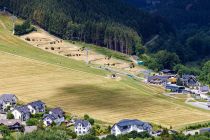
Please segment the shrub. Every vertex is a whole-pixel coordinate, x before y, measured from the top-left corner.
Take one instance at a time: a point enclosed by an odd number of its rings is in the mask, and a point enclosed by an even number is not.
[[[32,25],[31,27],[31,22],[28,20],[27,20],[21,25],[15,25],[15,35],[23,35],[31,32],[36,30]]]
[[[26,121],[27,126],[31,126],[38,125],[39,124],[39,120],[35,118],[30,118],[30,119]]]
[[[93,124],[94,126],[95,120],[91,118],[90,118],[88,120],[92,126]]]
[[[7,115],[7,119],[14,119],[14,115],[10,112],[8,112]]]
[[[81,136],[77,139],[80,140],[98,140],[100,139],[96,137],[91,135],[83,135],[85,136]]]
[[[84,117],[85,120],[88,120],[90,118],[89,115],[85,114]]]

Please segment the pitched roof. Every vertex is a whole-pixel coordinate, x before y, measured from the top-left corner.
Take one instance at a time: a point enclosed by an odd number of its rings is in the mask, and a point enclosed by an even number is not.
[[[30,111],[26,105],[22,105],[24,106],[19,106],[14,109],[15,110],[16,110],[23,114],[30,114]]]
[[[51,110],[50,109],[50,114],[54,114],[60,117],[63,117],[64,115],[64,111],[60,108],[55,108]]]
[[[123,120],[122,120],[115,124],[116,125],[118,126],[121,131],[124,131],[122,130],[127,129],[127,127],[135,125],[135,126],[143,128],[145,130],[151,130],[152,128],[152,127],[149,123],[145,122],[135,119],[133,120],[125,119]]]
[[[14,97],[17,98],[14,94],[3,94],[0,96],[0,100],[6,102],[13,102]]]
[[[11,126],[16,124],[17,123],[22,124],[20,120],[14,119],[10,120],[0,120],[0,124],[6,125],[7,126]]]
[[[90,125],[90,123],[86,120],[76,120],[75,123],[75,127],[79,126],[77,125],[82,125],[82,127],[86,127]]]
[[[185,79],[191,79],[191,78],[195,79],[197,78],[193,75],[184,74],[183,76],[182,74],[182,78]]]
[[[150,81],[158,79],[164,81],[165,81],[171,77],[172,76],[164,75],[165,76],[161,75],[154,75],[156,76],[152,76],[148,77],[148,81]]]
[[[27,105],[30,105],[34,108],[44,108],[42,107],[46,104],[45,103],[39,100],[38,101],[32,102]]]
[[[59,118],[59,116],[55,114],[44,114],[44,118],[43,116],[44,119],[47,118],[51,119],[53,121]]]

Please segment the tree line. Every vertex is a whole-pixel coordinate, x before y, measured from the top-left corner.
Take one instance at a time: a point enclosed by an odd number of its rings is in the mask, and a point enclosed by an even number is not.
[[[155,16],[144,12],[132,7],[125,4],[119,0],[111,1],[113,0],[79,0],[81,1],[73,0],[5,0],[1,0],[0,5],[7,6],[7,9],[16,15],[26,19],[28,19],[42,27],[51,33],[64,39],[75,40],[86,42],[105,47],[117,51],[127,54],[139,54],[144,52],[144,48],[142,47],[142,43],[148,40],[157,34],[167,34],[173,31],[169,25],[160,17]]]

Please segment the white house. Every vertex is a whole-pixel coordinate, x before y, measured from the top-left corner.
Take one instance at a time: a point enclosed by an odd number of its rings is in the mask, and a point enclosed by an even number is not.
[[[29,109],[31,113],[31,114],[44,113],[45,113],[45,103],[39,100],[39,101],[32,102],[27,105],[27,106]]]
[[[30,111],[27,106],[23,105],[25,106],[19,106],[12,110],[12,114],[13,114],[15,119],[18,119],[22,121],[27,121],[30,117],[31,114]]]
[[[75,129],[75,133],[78,135],[84,135],[89,134],[92,126],[91,125],[87,120],[78,120],[74,122],[76,123],[74,125]]]
[[[64,116],[65,113],[64,112],[61,108],[55,108],[51,110],[50,109],[49,114],[45,114],[43,120],[44,125],[46,126],[50,126],[53,122],[57,125],[59,125],[63,122],[65,121],[65,117]]]
[[[140,121],[138,120],[132,120],[124,119],[126,120],[121,120],[121,121],[113,125],[113,127],[111,129],[111,134],[115,135],[115,136],[123,134],[125,134],[129,133],[133,131],[141,132],[148,131],[146,132],[151,133],[152,131],[152,127],[149,123]]]
[[[10,108],[10,110],[14,108],[16,106],[18,99],[14,94],[4,94],[0,96],[0,112],[6,112],[8,108],[9,106]]]

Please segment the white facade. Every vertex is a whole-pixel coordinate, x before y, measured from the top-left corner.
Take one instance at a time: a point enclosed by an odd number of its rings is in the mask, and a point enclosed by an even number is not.
[[[22,114],[17,110],[13,110],[12,113],[14,117],[14,119],[17,119],[22,120]]]
[[[14,119],[18,119],[22,121],[25,121],[29,119],[30,118],[30,114],[26,114],[22,113],[19,111],[15,109],[11,112],[13,114],[14,118]]]
[[[114,136],[126,134],[131,132],[134,131],[139,132],[143,132],[144,131],[143,128],[139,128],[135,125],[132,125],[128,127],[129,128],[122,130],[124,131],[120,130],[120,128],[116,125],[114,125],[111,130],[111,134],[116,135]]]
[[[45,118],[44,118],[43,122],[45,126],[48,126],[52,124],[53,122],[53,120],[48,117],[47,117]]]
[[[91,125],[89,122],[87,126],[83,126],[80,122],[79,125],[78,123],[76,127],[75,125],[75,133],[78,135],[85,135],[90,133]]]
[[[30,105],[27,106],[31,113],[32,115],[33,113],[33,115],[37,113],[37,111]]]

